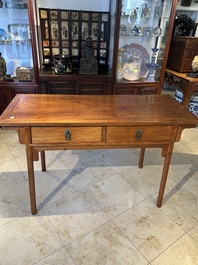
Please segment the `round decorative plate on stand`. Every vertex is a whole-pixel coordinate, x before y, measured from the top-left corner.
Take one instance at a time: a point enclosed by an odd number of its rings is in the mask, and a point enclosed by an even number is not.
[[[4,40],[7,39],[7,34],[5,30],[1,29],[0,30],[0,40]]]
[[[121,64],[123,76],[126,80],[132,81],[137,80],[141,78],[145,75],[148,70],[148,68],[145,63],[149,63],[149,55],[146,49],[140,45],[135,43],[130,43],[132,44],[126,45],[122,48],[124,50],[122,54],[122,59]]]

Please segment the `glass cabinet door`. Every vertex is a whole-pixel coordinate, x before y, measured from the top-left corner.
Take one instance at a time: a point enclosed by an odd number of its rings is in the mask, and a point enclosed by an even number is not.
[[[58,0],[59,1],[50,0],[48,1],[36,0],[37,14],[37,21],[39,32],[39,43],[40,65],[43,70],[48,70],[51,66],[53,69],[54,57],[68,56],[72,57],[73,70],[79,69],[80,61],[87,38],[91,35],[94,51],[94,56],[97,60],[99,64],[99,70],[104,73],[108,67],[109,45],[109,35],[110,21],[109,14],[110,0],[92,1],[84,0],[68,1],[66,2]]]
[[[6,65],[6,70],[0,72],[0,79],[7,81],[8,78],[15,82],[22,81],[34,81],[33,58],[32,53],[32,49],[30,32],[30,28],[28,16],[28,11],[27,2],[24,0],[19,1],[9,0],[2,0],[0,3],[0,49],[1,55],[5,61]]]
[[[168,31],[169,21],[171,13],[172,4],[173,0],[122,0],[120,10],[120,22],[117,34],[118,34],[118,46],[116,68],[116,83],[132,82],[140,83],[151,82],[159,82],[166,43]]]

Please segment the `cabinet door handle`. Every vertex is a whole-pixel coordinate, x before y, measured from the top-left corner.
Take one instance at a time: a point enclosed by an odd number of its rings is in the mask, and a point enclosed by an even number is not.
[[[65,130],[64,134],[66,142],[67,141],[71,141],[71,131],[67,129],[68,130]]]
[[[137,129],[136,132],[136,140],[142,140],[142,138],[143,130],[141,129]]]

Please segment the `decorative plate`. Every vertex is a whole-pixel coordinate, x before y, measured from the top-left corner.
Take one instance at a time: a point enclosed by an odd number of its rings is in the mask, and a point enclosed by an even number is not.
[[[125,45],[123,48],[124,50],[122,54],[122,59],[121,63],[123,76],[126,80],[132,81],[137,80],[143,77],[146,73],[148,69],[148,66],[147,68],[146,63],[149,63],[149,55],[146,49],[140,45],[135,43],[131,43],[130,45]]]
[[[7,34],[5,30],[1,29],[0,30],[0,40],[4,40],[7,39]]]

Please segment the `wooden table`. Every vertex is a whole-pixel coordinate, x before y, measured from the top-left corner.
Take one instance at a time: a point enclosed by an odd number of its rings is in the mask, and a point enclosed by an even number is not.
[[[35,188],[34,169],[34,161],[39,160],[39,152],[41,152],[42,170],[46,171],[45,162],[45,155],[44,151],[49,150],[84,149],[113,148],[141,148],[139,167],[143,167],[143,161],[145,148],[162,148],[162,156],[165,157],[163,169],[157,202],[157,206],[161,208],[174,142],[179,141],[183,129],[196,127],[198,123],[198,119],[185,108],[168,95],[138,95],[134,96],[116,95],[93,96],[65,95],[26,95],[18,94],[0,117],[0,126],[4,129],[12,129],[17,130],[19,137],[19,142],[26,145],[26,149],[30,197],[31,209],[32,215],[37,213]]]
[[[169,83],[169,84],[173,84],[177,86],[183,93],[182,105],[183,105],[187,108],[188,108],[190,101],[191,97],[196,93],[198,94],[198,78],[194,78],[190,77],[187,76],[187,73],[180,73],[176,71],[168,69],[166,69],[165,74],[165,81]]]

